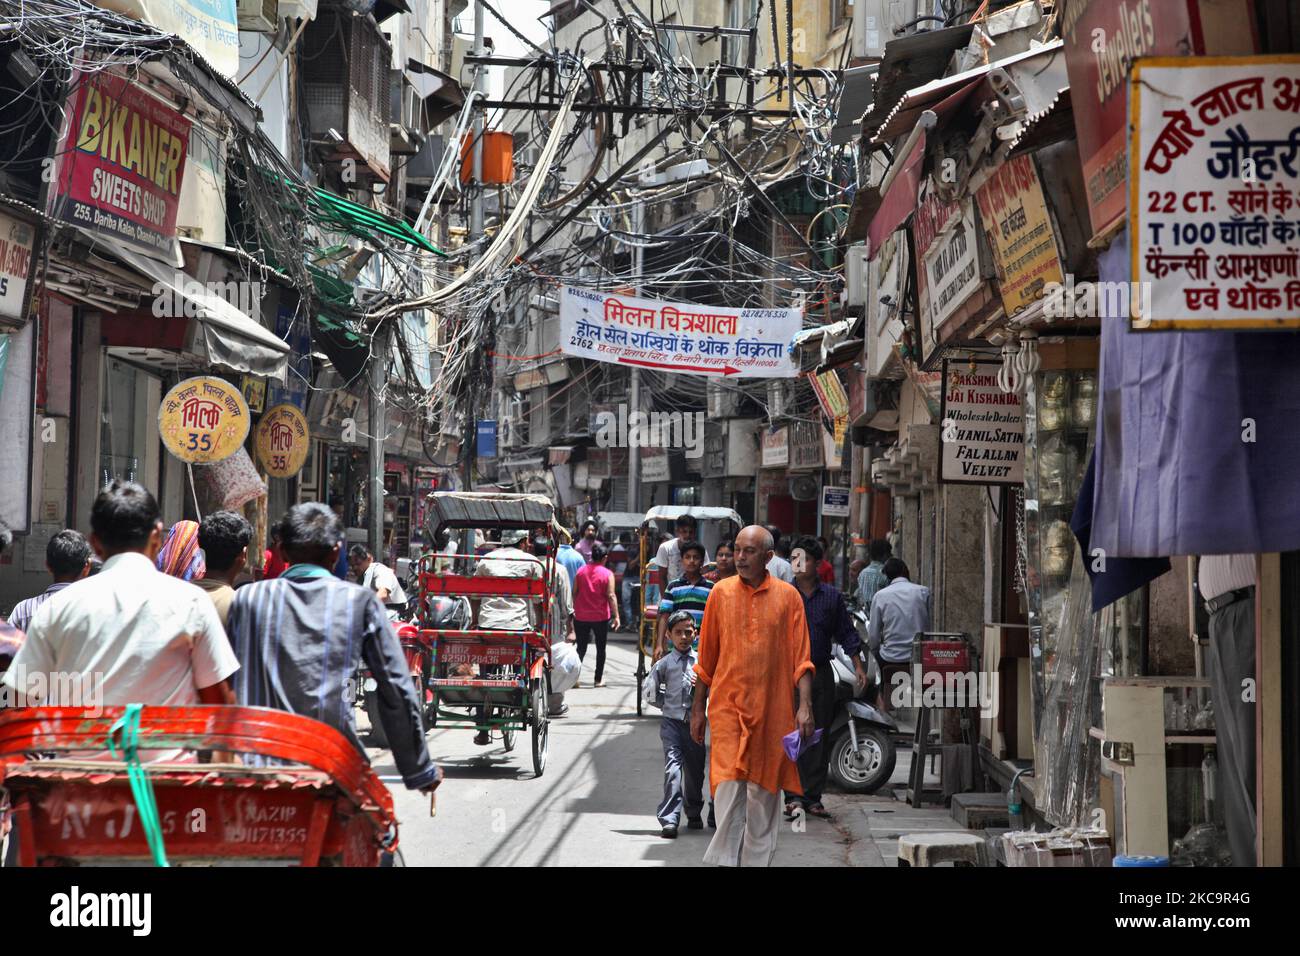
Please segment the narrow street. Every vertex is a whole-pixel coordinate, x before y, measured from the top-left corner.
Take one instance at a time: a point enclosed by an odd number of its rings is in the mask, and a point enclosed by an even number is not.
[[[533,777],[526,735],[519,735],[513,754],[504,753],[498,740],[490,747],[475,747],[470,730],[435,730],[428,735],[431,756],[443,767],[447,780],[438,792],[437,817],[429,818],[427,798],[390,783],[401,827],[401,847],[406,866],[524,866],[631,865],[699,866],[713,831],[682,830],[676,841],[660,838],[654,812],[662,790],[662,752],[657,711],[638,719],[635,713],[636,646],[630,635],[620,634],[609,646],[605,688],[591,688],[590,651],[583,686],[566,694],[569,714],[552,722],[549,763],[541,780]],[[774,866],[894,866],[897,833],[952,828],[952,820],[942,808],[913,809],[883,791],[870,797],[830,792],[824,800],[833,820],[811,819],[783,824]],[[387,777],[395,772],[387,751],[371,749],[376,770]],[[894,781],[906,780],[907,756],[901,753]]]

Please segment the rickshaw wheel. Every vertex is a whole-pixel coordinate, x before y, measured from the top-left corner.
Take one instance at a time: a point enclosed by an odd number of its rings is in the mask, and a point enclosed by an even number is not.
[[[647,675],[645,663],[645,657],[641,648],[638,634],[638,663],[636,673],[636,713],[638,717],[643,716],[643,704],[641,688]]]
[[[505,752],[509,752],[514,749],[516,732],[513,728],[502,726],[502,738]]]
[[[549,748],[549,719],[547,709],[546,678],[544,677],[533,682],[531,693],[532,718],[531,723],[532,758],[536,778],[542,776],[546,765]]]

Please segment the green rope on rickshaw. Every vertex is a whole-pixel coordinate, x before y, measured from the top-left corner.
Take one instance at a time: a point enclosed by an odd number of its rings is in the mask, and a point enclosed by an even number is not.
[[[153,789],[149,776],[138,756],[142,704],[135,703],[126,705],[124,715],[110,727],[108,738],[108,748],[114,759],[121,759],[125,762],[131,789],[155,866],[170,867],[165,852],[161,824]],[[115,740],[120,732],[123,756],[119,758]]]

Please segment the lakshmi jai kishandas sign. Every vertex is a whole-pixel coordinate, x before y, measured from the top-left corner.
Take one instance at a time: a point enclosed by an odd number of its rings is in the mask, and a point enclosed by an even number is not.
[[[176,266],[182,262],[176,234],[176,221],[191,127],[190,121],[123,77],[103,73],[81,75],[74,83],[57,157],[57,187],[52,196],[51,217],[77,225]]]
[[[561,348],[564,353],[603,362],[689,374],[749,377],[794,377],[799,373],[791,353],[791,342],[802,326],[802,311],[797,309],[740,309],[654,300],[568,287],[562,289],[560,308]]]
[[[1133,288],[1140,292],[1130,309],[1133,328],[1203,328],[1270,329],[1300,326],[1300,76],[1300,55],[1228,58],[1161,58],[1137,61],[1133,69],[1131,108],[1134,124],[1130,164],[1131,193],[1129,205]]]
[[[943,397],[941,413],[941,454],[940,481],[950,483],[1019,485],[1024,482],[1024,423],[1023,402],[1020,394],[1002,392],[997,383],[998,362],[943,361]]]

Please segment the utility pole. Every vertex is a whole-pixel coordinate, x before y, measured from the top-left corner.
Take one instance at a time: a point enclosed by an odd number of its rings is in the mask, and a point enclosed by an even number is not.
[[[481,104],[486,97],[486,68],[480,65],[475,74],[474,90],[477,95],[473,109],[472,140],[472,194],[469,236],[471,246],[480,241],[484,235],[483,182],[483,137],[485,125],[485,114]],[[473,454],[476,443],[477,424],[475,399],[471,395],[462,443],[464,451],[464,467],[463,490],[470,490],[472,485]],[[485,9],[479,0],[474,1],[474,51],[476,56],[485,56],[487,51],[484,43]]]
[[[644,220],[645,208],[644,201],[638,200],[633,207],[633,231],[637,237],[634,249],[634,284],[635,294],[639,296],[642,292],[641,280],[644,252],[639,236],[644,232]],[[629,441],[628,456],[628,509],[633,513],[642,513],[640,499],[639,449],[634,442]],[[631,366],[629,380],[629,399],[628,420],[632,420],[631,415],[639,410],[640,398],[640,372],[636,366]],[[637,430],[629,428],[629,436],[637,434]]]
[[[389,350],[389,325],[383,325],[376,331],[372,341],[372,354],[369,361],[368,415],[369,419],[368,454],[369,473],[367,502],[368,547],[377,560],[387,563],[388,559],[384,554],[384,436],[386,432],[385,407],[378,394],[384,384]]]

